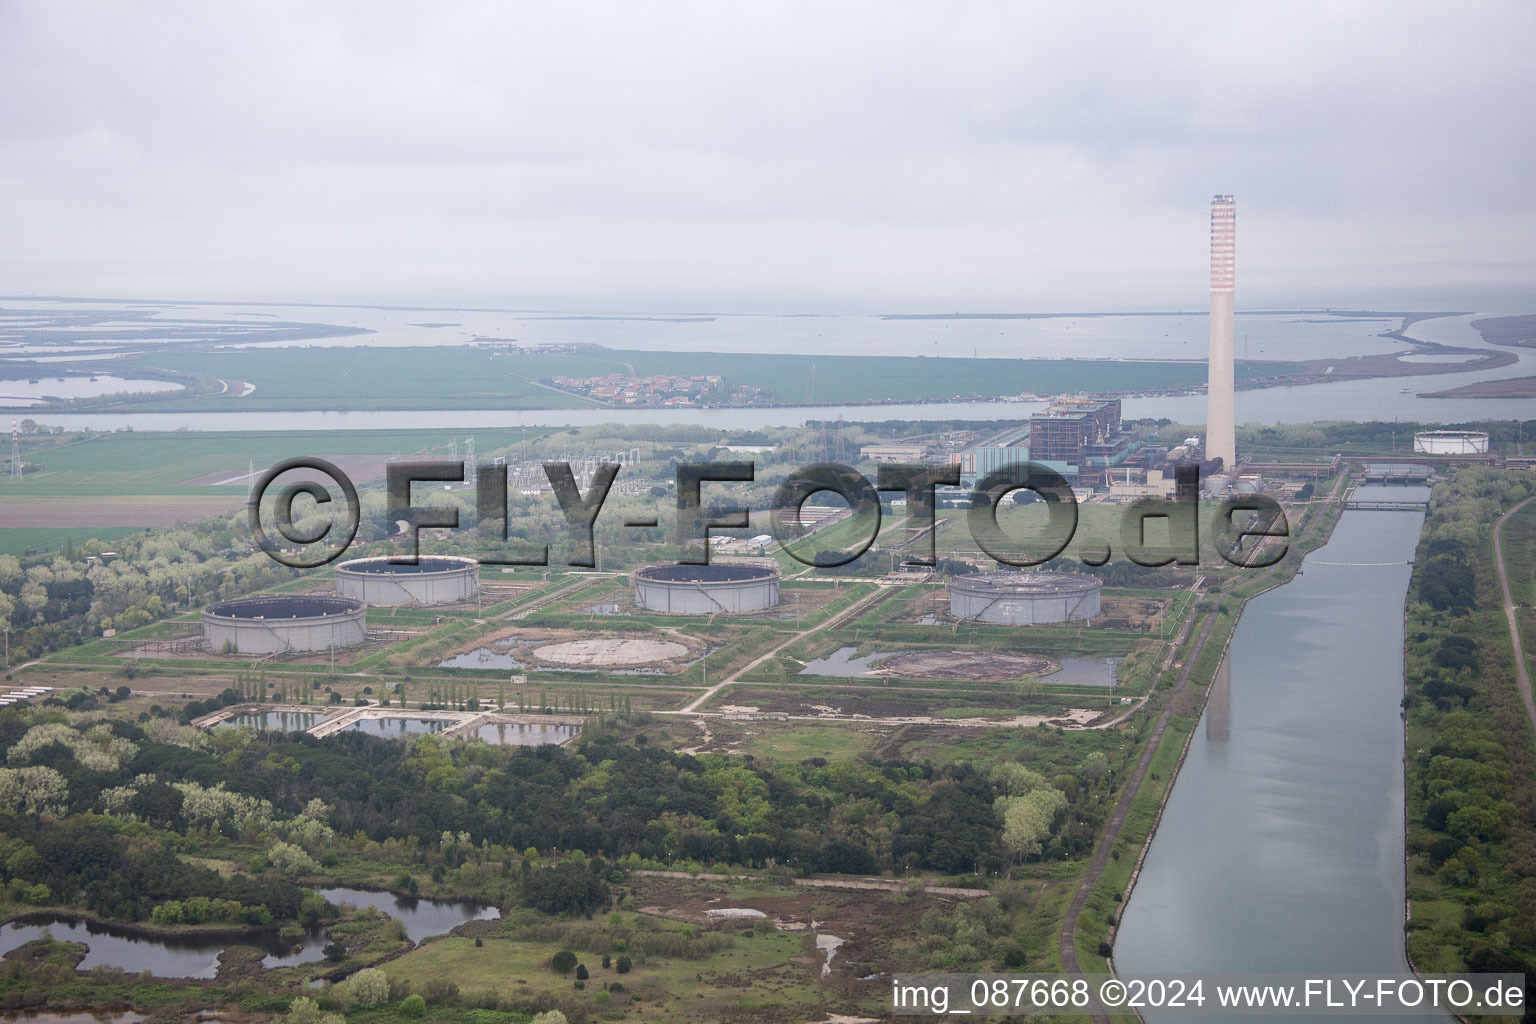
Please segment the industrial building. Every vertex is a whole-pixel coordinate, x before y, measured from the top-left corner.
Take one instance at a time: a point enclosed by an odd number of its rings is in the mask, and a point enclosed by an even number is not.
[[[664,565],[642,568],[631,574],[631,582],[636,606],[647,611],[687,615],[738,614],[760,612],[778,605],[780,572],[776,567],[759,565]]]
[[[364,642],[366,606],[360,600],[330,596],[297,595],[247,598],[211,604],[202,614],[203,644],[211,650],[264,655],[286,652],[315,651],[354,646]]]
[[[952,616],[961,620],[1007,625],[1055,624],[1090,620],[1100,613],[1101,581],[1090,575],[1078,573],[996,571],[953,578],[947,584]]]
[[[361,558],[340,563],[336,569],[336,591],[339,596],[358,600],[370,606],[440,605],[473,599],[479,593],[479,564],[474,559],[451,556],[420,556],[414,565],[393,562],[387,557]]]
[[[1052,401],[1047,409],[1033,414],[1029,422],[1029,459],[1050,467],[1075,483],[1097,485],[1104,482],[1108,472],[1123,464],[1144,446],[1142,435],[1122,429],[1120,399],[1064,397]]]
[[[918,463],[923,461],[926,456],[928,448],[927,444],[913,444],[890,443],[865,445],[860,448],[860,457],[879,463]]]
[[[1033,462],[1046,466],[1073,483],[1093,487],[1105,484],[1113,470],[1136,461],[1146,442],[1142,435],[1122,428],[1120,398],[1063,397],[1051,401],[1047,409],[1033,414],[1027,422],[998,432],[950,458],[960,466],[962,480],[970,484],[993,473]]]
[[[1432,430],[1414,433],[1414,450],[1415,454],[1440,455],[1479,455],[1488,453],[1489,433],[1480,431],[1442,430]]]
[[[1110,474],[1108,492],[1111,500],[1134,500],[1144,498],[1172,498],[1175,492],[1174,475],[1157,468],[1132,469],[1128,467]]]
[[[974,445],[951,456],[951,462],[959,464],[963,480],[972,481],[985,477],[1000,469],[1021,465],[1031,459],[1028,443],[1030,434],[1028,423],[1010,427],[981,439]]]

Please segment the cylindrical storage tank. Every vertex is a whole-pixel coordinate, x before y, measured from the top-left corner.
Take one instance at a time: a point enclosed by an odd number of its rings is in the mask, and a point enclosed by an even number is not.
[[[205,609],[202,616],[204,645],[214,651],[230,650],[242,654],[271,654],[289,651],[315,651],[354,646],[364,642],[366,606],[360,601],[343,597],[303,595],[246,598],[214,604]]]
[[[335,570],[337,595],[358,600],[370,606],[439,605],[473,599],[479,591],[479,563],[473,559],[454,556],[423,556],[413,564],[394,563],[387,557],[361,558],[340,563]]]
[[[956,619],[1006,625],[1051,624],[1090,620],[1099,614],[1102,582],[1091,575],[1075,573],[997,571],[953,578],[947,584],[952,614]]]
[[[1414,434],[1414,451],[1419,454],[1442,455],[1462,455],[1487,454],[1490,436],[1485,432],[1475,431],[1433,430],[1420,432]]]
[[[683,615],[737,614],[762,611],[778,605],[780,572],[777,568],[755,565],[663,565],[639,569],[632,573],[631,580],[636,606],[644,610]]]

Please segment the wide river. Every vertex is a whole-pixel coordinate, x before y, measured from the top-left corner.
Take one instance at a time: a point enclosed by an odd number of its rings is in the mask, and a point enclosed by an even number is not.
[[[1348,511],[1325,547],[1307,556],[1301,576],[1248,603],[1124,915],[1114,950],[1116,968],[1124,974],[1179,972],[1404,972],[1403,732],[1399,709],[1403,683],[1402,619],[1410,565],[1424,517],[1419,513]],[[1360,488],[1359,497],[1425,497],[1423,488]],[[1147,1021],[1176,1020],[1177,1016],[1146,1014]]]

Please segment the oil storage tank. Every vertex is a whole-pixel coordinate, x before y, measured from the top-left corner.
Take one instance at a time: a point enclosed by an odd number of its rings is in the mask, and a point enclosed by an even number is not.
[[[1082,573],[996,571],[953,578],[947,584],[952,616],[961,620],[1008,625],[1054,624],[1090,620],[1100,613],[1101,580]]]
[[[479,591],[479,563],[473,559],[453,556],[423,556],[413,564],[391,562],[388,557],[359,558],[340,563],[335,570],[337,594],[374,606],[442,605],[473,599]]]
[[[778,604],[780,573],[776,567],[736,564],[718,565],[667,565],[646,567],[632,572],[631,581],[635,603],[641,609],[671,614],[695,615],[752,613],[770,609]]]
[[[359,600],[334,596],[297,595],[244,598],[210,605],[202,614],[204,646],[216,651],[229,650],[243,654],[272,654],[286,652],[315,651],[359,645],[366,640],[365,605]]]
[[[1479,455],[1488,453],[1489,437],[1488,432],[1465,430],[1431,430],[1414,433],[1414,452],[1418,454],[1441,455]]]

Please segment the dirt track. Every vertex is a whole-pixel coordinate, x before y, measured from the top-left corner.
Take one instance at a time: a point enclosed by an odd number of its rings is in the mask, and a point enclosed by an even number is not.
[[[1494,559],[1501,586],[1504,611],[1507,618],[1515,664],[1518,689],[1532,726],[1536,731],[1536,701],[1533,701],[1532,686],[1519,627],[1518,608],[1513,599],[1502,552],[1502,531],[1505,521],[1520,511],[1526,504],[1535,499],[1527,498],[1502,515],[1497,522],[1493,533]]]

